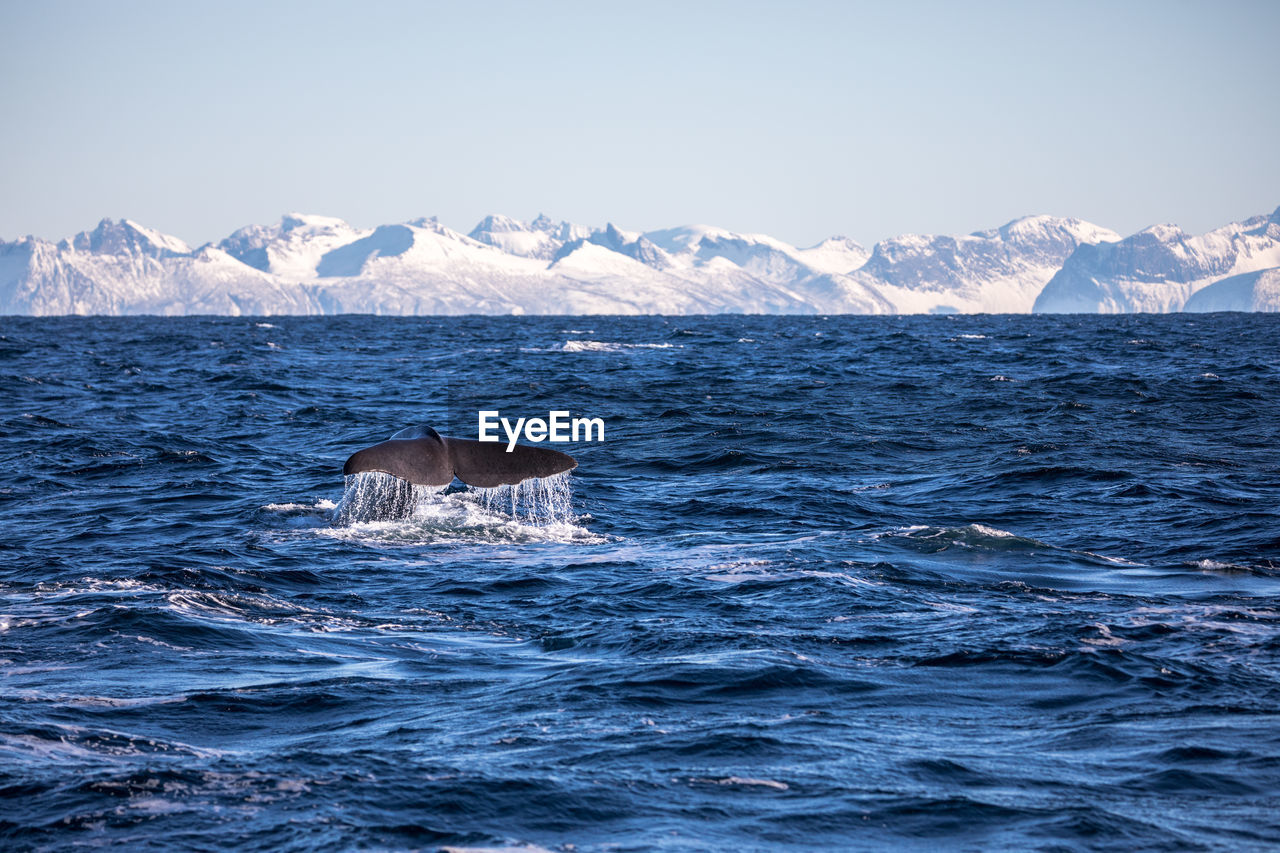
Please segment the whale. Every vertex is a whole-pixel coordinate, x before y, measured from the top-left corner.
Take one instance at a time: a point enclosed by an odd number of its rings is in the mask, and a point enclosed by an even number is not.
[[[517,484],[529,479],[549,477],[575,469],[578,463],[572,456],[549,448],[516,445],[510,450],[502,442],[482,442],[477,440],[445,437],[426,424],[400,430],[387,440],[356,452],[349,457],[343,467],[344,476],[368,472],[382,472],[419,486],[449,486],[455,477],[466,485],[484,489]]]

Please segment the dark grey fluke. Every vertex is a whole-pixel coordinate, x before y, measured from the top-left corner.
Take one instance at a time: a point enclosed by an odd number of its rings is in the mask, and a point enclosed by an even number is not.
[[[543,478],[571,470],[578,464],[571,456],[552,449],[518,445],[509,453],[505,443],[441,437],[432,427],[423,425],[402,430],[384,442],[356,452],[345,463],[343,473],[347,475],[368,471],[384,472],[419,485],[446,486],[456,477],[468,485],[484,488],[515,484],[531,478]]]

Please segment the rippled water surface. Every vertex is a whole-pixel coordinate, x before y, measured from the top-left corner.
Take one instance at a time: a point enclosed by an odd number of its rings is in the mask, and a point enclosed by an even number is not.
[[[98,847],[263,850],[539,847],[551,850],[818,849],[1268,849],[1280,836],[1280,317],[1215,315],[1197,317],[216,319],[0,320],[0,845],[10,850]],[[488,403],[525,417],[563,408],[606,420],[606,441],[562,447],[577,457],[570,507],[548,522],[459,487],[422,500],[407,521],[338,522],[346,456],[416,422],[474,438],[476,408]]]

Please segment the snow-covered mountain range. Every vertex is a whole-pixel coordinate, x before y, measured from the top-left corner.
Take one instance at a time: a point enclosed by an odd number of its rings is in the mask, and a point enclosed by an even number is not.
[[[1192,237],[1173,224],[1155,225],[1117,242],[1084,243],[1072,253],[1036,298],[1033,310],[1048,313],[1100,312],[1105,313],[1157,313],[1190,310],[1278,311],[1280,304],[1267,290],[1228,284],[1223,280],[1280,267],[1280,207],[1269,216],[1258,216]]]
[[[492,214],[465,235],[428,218],[362,229],[332,217],[289,214],[273,225],[248,225],[219,242],[198,248],[129,220],[103,220],[95,229],[56,243],[31,237],[0,243],[0,314],[417,314],[951,313],[1100,312],[1204,310],[1280,311],[1280,213],[1259,216],[1192,238],[1173,226],[1155,226],[1128,237],[1080,220],[1035,215],[961,237],[906,235],[879,242],[870,251],[842,236],[803,249],[766,235],[738,233],[706,226],[688,226],[641,233],[552,221],[543,215],[529,222]]]

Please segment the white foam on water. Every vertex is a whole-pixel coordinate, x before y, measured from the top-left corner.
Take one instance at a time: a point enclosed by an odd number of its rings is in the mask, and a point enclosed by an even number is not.
[[[1014,538],[1016,534],[1003,530],[978,523],[968,525],[969,529],[979,534],[996,538]]]
[[[513,844],[506,847],[458,847],[453,844],[440,848],[440,853],[552,853],[552,850],[533,844]]]
[[[337,505],[330,499],[319,499],[313,504],[306,504],[294,502],[278,503],[272,503],[261,507],[265,511],[287,513],[322,511],[333,510]]]
[[[721,778],[692,777],[688,781],[693,784],[704,784],[727,785],[749,787],[763,787],[781,791],[789,790],[789,785],[784,782],[762,778],[730,776]]]
[[[1211,559],[1202,559],[1189,564],[1206,572],[1245,573],[1249,573],[1253,571],[1249,566],[1241,564]]]
[[[967,546],[983,545],[988,540],[1016,540],[1033,546],[1051,548],[1055,547],[1032,539],[1023,537],[1011,532],[980,523],[972,523],[956,527],[935,527],[924,525],[910,525],[896,527],[886,531],[872,534],[868,540],[873,541],[888,537],[894,538],[901,537],[916,539],[940,539],[956,545]]]
[[[667,349],[675,348],[679,346],[669,343],[631,343],[605,342],[590,340],[567,340],[560,349],[565,352],[612,352],[630,349]]]

